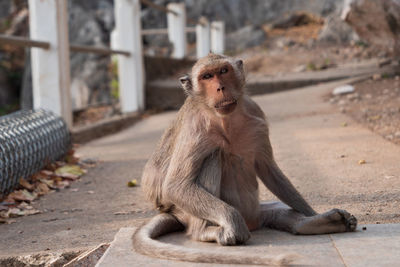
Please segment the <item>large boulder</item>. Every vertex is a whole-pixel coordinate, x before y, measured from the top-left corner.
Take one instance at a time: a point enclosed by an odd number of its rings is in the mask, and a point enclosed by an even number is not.
[[[85,107],[89,104],[100,103],[111,103],[111,96],[109,67],[111,60],[110,56],[105,56],[87,53],[71,53],[70,66],[71,64],[71,83],[72,103],[73,109],[81,109]],[[82,45],[97,46],[108,47],[110,42],[110,33],[114,26],[114,21],[113,4],[111,0],[88,1],[71,0],[69,6],[69,33],[70,43]]]
[[[227,35],[226,38],[226,51],[240,51],[252,47],[260,45],[266,40],[266,33],[261,27],[253,25],[248,25],[234,32]]]
[[[266,1],[258,0],[185,0],[187,13],[187,17],[195,20],[204,15],[211,20],[221,20],[225,22],[227,34],[238,30],[249,24],[256,25],[261,25],[271,23],[281,18],[285,15],[300,11],[315,14],[319,16],[326,16],[338,10],[342,10],[343,0],[320,0],[316,1],[304,0],[270,0]],[[153,28],[163,28],[167,27],[166,15],[158,10],[147,7],[143,5],[142,14],[142,25],[144,29]],[[159,40],[153,36],[147,36],[143,39],[149,44],[156,45]],[[166,5],[171,0],[156,0],[152,2],[162,5]]]
[[[354,0],[349,2],[349,5],[343,15],[343,17],[357,33],[361,38],[365,40],[370,44],[395,55],[400,56],[400,0]]]
[[[351,26],[346,23],[346,22],[342,20],[338,14],[333,14],[326,17],[324,25],[318,37],[318,41],[321,43],[334,44],[348,44],[355,41],[359,41],[360,39],[358,35]]]

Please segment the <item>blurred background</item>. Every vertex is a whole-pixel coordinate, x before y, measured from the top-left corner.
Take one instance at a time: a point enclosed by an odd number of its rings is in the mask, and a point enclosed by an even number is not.
[[[250,80],[268,76],[279,76],[289,73],[310,72],[333,68],[348,63],[372,59],[395,59],[400,33],[400,0],[385,0],[381,1],[363,0],[354,1],[336,0],[202,0],[185,0],[187,16],[196,22],[203,15],[211,21],[220,20],[225,23],[225,54],[242,57],[245,61]],[[104,55],[71,52],[70,57],[72,105],[74,113],[74,125],[84,125],[120,113],[117,66],[115,58]],[[32,109],[32,88],[30,55],[29,48],[19,47],[0,42],[0,116],[21,109]],[[110,35],[115,25],[113,0],[68,0],[69,43],[110,47]],[[187,64],[176,66],[169,71],[161,70],[158,62],[150,58],[169,58],[172,50],[167,34],[143,35],[143,47],[145,58],[147,81],[165,76],[174,77],[183,74],[196,58],[196,36],[194,32],[187,32]],[[27,0],[1,0],[0,5],[0,33],[14,36],[29,37],[29,13]],[[167,16],[158,10],[142,4],[141,16],[142,30],[167,28]],[[148,109],[162,110],[176,108],[176,104],[158,106],[149,95],[146,105]],[[154,0],[155,5],[165,6],[169,3],[182,1]]]

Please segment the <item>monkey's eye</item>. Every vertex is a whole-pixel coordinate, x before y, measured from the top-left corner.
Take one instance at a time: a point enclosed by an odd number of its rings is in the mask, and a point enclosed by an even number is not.
[[[222,74],[229,72],[227,71],[229,70],[225,67],[221,69],[220,72]]]
[[[203,79],[208,79],[212,78],[212,75],[209,73],[207,73],[203,75],[202,78]]]

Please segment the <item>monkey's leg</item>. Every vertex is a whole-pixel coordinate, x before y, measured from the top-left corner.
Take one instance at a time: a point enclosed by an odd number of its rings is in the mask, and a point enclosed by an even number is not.
[[[222,227],[218,226],[207,226],[198,232],[197,237],[196,235],[195,240],[205,242],[216,242],[221,245],[226,245],[241,244],[235,240],[234,236],[224,236],[224,231]]]
[[[311,216],[307,216],[292,209],[282,202],[273,202],[271,203],[261,203],[261,220],[264,226],[270,227],[275,229],[282,230],[296,234],[308,235],[309,234],[322,234],[346,232],[355,230],[357,225],[357,219],[346,211],[338,209],[333,209],[324,213]]]

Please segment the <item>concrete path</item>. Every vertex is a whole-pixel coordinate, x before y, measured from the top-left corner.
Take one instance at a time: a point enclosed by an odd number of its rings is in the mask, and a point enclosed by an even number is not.
[[[272,143],[278,163],[303,195],[320,212],[336,207],[345,209],[357,216],[361,224],[368,223],[400,223],[400,147],[389,142],[352,121],[349,117],[338,112],[336,107],[322,100],[334,87],[349,81],[340,81],[286,92],[254,97],[269,117]],[[82,146],[78,151],[81,156],[98,158],[102,161],[79,181],[72,184],[71,188],[45,196],[34,204],[35,208],[43,210],[43,214],[18,218],[16,223],[8,225],[0,225],[0,257],[25,254],[42,251],[76,250],[112,241],[119,228],[137,226],[154,214],[151,205],[144,200],[140,187],[130,188],[126,186],[127,181],[140,178],[143,166],[153,150],[164,129],[175,116],[175,111],[152,116],[117,134],[102,138]],[[263,200],[270,200],[274,197],[262,186],[260,197]],[[343,240],[347,240],[357,246],[357,237],[361,233],[347,235]],[[287,245],[292,247],[292,236],[287,236]],[[379,245],[369,247],[369,253],[377,249]],[[365,159],[367,163],[363,165],[358,164],[359,159]],[[347,128],[341,125],[347,121]],[[392,235],[398,237],[398,231]]]

